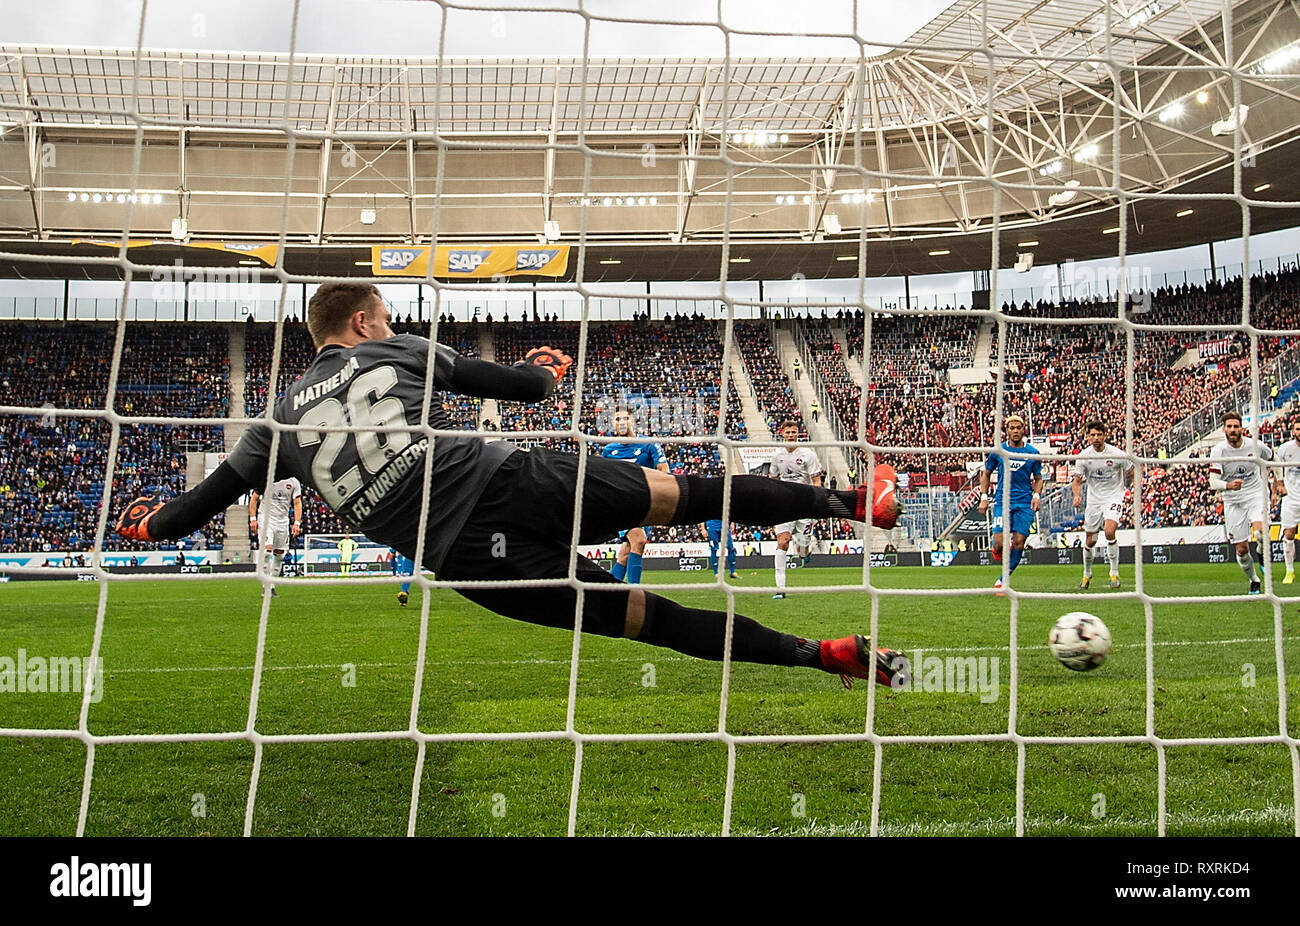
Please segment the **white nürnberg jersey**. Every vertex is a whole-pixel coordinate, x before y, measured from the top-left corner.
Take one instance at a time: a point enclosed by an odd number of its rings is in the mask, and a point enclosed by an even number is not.
[[[1242,479],[1242,487],[1237,490],[1223,490],[1222,496],[1225,503],[1244,503],[1257,497],[1266,491],[1266,484],[1261,476],[1261,466],[1249,460],[1215,463],[1212,467],[1220,470],[1222,479],[1226,482]],[[1271,460],[1273,455],[1268,446],[1253,438],[1243,437],[1241,447],[1233,448],[1226,439],[1213,447],[1210,454],[1212,461],[1232,456],[1249,456],[1264,460]]]
[[[265,519],[272,523],[284,523],[290,520],[292,512],[293,500],[302,496],[302,486],[298,479],[293,476],[273,483],[269,496],[265,500]]]
[[[1293,439],[1283,444],[1279,449],[1275,457],[1275,462],[1295,464],[1282,469],[1282,477],[1289,497],[1295,499],[1300,498],[1300,442]]]
[[[782,448],[775,454],[771,462],[771,472],[782,481],[811,485],[814,477],[823,474],[823,469],[814,451],[807,447],[798,447],[793,450]]]
[[[1117,455],[1123,453],[1118,448],[1107,443],[1101,452],[1096,451],[1093,445],[1089,444],[1075,457],[1074,474],[1079,477],[1088,488],[1088,499],[1090,504],[1123,496],[1125,489],[1124,476],[1133,469],[1133,463],[1129,460],[1106,455]]]

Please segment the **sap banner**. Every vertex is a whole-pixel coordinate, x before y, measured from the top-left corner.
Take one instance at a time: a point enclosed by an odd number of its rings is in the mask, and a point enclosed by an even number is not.
[[[560,277],[568,271],[569,245],[526,247],[507,245],[454,247],[450,246],[427,247],[429,246],[372,246],[372,273],[377,276],[428,277],[431,249],[433,253],[433,276],[440,279],[490,279],[496,277],[531,276]]]

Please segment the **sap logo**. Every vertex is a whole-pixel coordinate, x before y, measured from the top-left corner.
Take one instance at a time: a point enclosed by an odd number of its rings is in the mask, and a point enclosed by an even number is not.
[[[410,249],[384,248],[380,251],[380,270],[402,270],[408,267],[425,253],[420,250]]]
[[[474,272],[491,254],[491,250],[451,250],[448,255],[448,273],[468,274]]]
[[[519,250],[516,257],[516,270],[540,270],[547,266],[558,254],[558,250]]]

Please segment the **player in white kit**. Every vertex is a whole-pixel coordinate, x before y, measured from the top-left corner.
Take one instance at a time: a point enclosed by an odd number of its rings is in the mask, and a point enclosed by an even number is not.
[[[1250,582],[1249,594],[1261,594],[1261,575],[1257,573],[1250,547],[1252,532],[1262,538],[1265,524],[1269,521],[1270,498],[1269,481],[1262,465],[1254,460],[1220,461],[1227,457],[1253,457],[1261,461],[1272,460],[1272,454],[1268,446],[1253,438],[1244,437],[1241,414],[1229,411],[1222,418],[1225,440],[1214,446],[1210,452],[1211,464],[1210,488],[1222,492],[1225,526],[1229,542],[1235,545],[1238,564]]]
[[[817,486],[822,486],[823,468],[815,452],[809,447],[797,446],[800,430],[799,424],[791,419],[782,423],[780,434],[787,446],[776,453],[770,464],[770,475],[782,481]],[[778,548],[775,555],[776,586],[780,589],[786,588],[786,571],[789,546],[793,537],[801,564],[805,566],[809,564],[811,543],[810,530],[814,519],[802,519],[775,525]],[[773,599],[785,599],[785,593],[780,591],[773,595]]]
[[[300,535],[302,520],[302,486],[297,478],[289,477],[273,483],[263,514],[263,518],[259,525],[258,513],[261,497],[257,491],[250,492],[249,516],[250,529],[258,535],[260,548],[268,557],[270,574],[274,579],[279,577],[290,538]],[[278,597],[278,593],[272,585],[271,597]]]
[[[1275,462],[1285,464],[1275,489],[1283,497],[1281,509],[1285,566],[1284,584],[1293,584],[1295,580],[1295,560],[1297,528],[1300,524],[1300,414],[1291,421],[1292,439],[1283,444],[1276,453]]]
[[[1085,432],[1089,445],[1076,455],[1072,482],[1073,502],[1076,509],[1083,507],[1082,488],[1086,484],[1088,491],[1084,520],[1085,542],[1083,550],[1083,576],[1078,587],[1086,590],[1090,585],[1094,550],[1099,532],[1104,531],[1106,539],[1106,556],[1109,567],[1109,587],[1120,588],[1117,528],[1122,518],[1127,489],[1132,480],[1133,463],[1119,456],[1123,451],[1107,442],[1109,430],[1105,422],[1094,420],[1087,423]]]

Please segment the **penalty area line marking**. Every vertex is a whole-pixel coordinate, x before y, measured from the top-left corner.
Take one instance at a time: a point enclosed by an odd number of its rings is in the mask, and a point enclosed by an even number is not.
[[[279,666],[263,665],[263,671],[294,671],[337,670],[345,664],[361,668],[415,668],[415,661],[403,662],[361,662],[287,665]],[[235,672],[253,671],[254,665],[236,666],[152,667],[134,667],[105,670],[106,674],[127,673]],[[567,659],[538,659],[523,660],[459,660],[427,661],[425,666],[451,666],[478,665],[491,666],[546,665],[567,666],[571,662]],[[617,657],[600,659],[581,659],[582,664],[617,663],[627,662],[642,663],[646,660],[642,657]],[[657,661],[696,661],[687,656],[671,656]]]
[[[136,667],[105,669],[106,674],[152,674],[198,672],[250,672],[255,668],[251,664],[236,666]],[[508,666],[541,665],[568,666],[570,659],[550,659],[536,658],[523,660],[447,660],[426,662],[426,666]],[[1221,646],[1274,643],[1275,637],[1257,637],[1199,641],[1187,640],[1155,641],[1154,647]],[[922,647],[912,647],[926,653],[965,653],[972,654],[989,652],[1008,653],[1010,646],[948,647]],[[264,665],[264,671],[315,671],[340,669],[345,663],[319,663],[276,666]],[[354,662],[345,664],[361,668],[415,668],[415,662]],[[638,656],[591,659],[581,659],[582,664],[593,665],[604,663],[644,663],[646,658]],[[688,662],[699,661],[683,655],[669,655],[657,658],[657,662]],[[1113,644],[1114,649],[1128,649],[1145,648],[1145,642]],[[1020,645],[1018,651],[1030,651],[1046,646],[1046,642]],[[1300,640],[1300,635],[1288,635],[1283,637],[1284,642]]]

